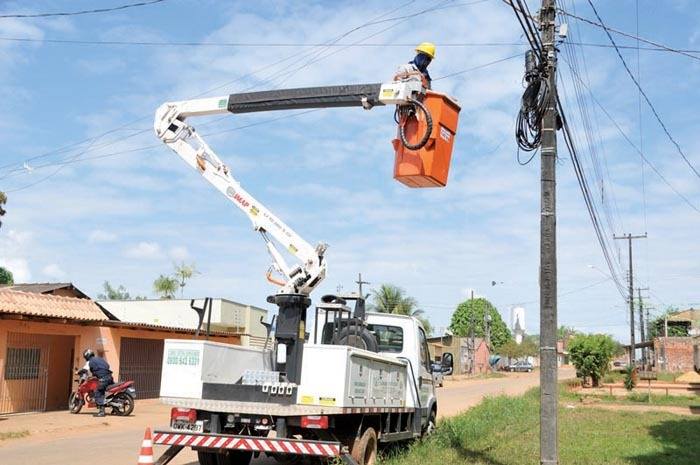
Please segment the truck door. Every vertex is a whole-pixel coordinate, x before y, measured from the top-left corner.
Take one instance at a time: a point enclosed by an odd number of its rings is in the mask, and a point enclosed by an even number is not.
[[[427,339],[424,330],[420,326],[418,330],[419,332],[418,337],[420,356],[420,366],[417,373],[420,396],[420,403],[423,409],[425,409],[422,413],[425,417],[429,413],[427,409],[434,395],[434,380],[431,372],[429,351],[427,343]]]

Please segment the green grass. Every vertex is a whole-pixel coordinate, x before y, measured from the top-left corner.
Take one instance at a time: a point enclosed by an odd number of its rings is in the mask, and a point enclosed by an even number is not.
[[[665,413],[618,412],[587,407],[570,409],[562,407],[559,412],[559,443],[560,463],[570,465],[608,464],[617,465],[696,465],[700,456],[700,418],[686,417]],[[537,465],[539,461],[539,392],[535,389],[519,397],[501,397],[488,398],[462,415],[440,422],[437,432],[427,440],[418,442],[405,450],[388,454],[382,458],[382,465],[425,465],[429,464],[452,465],[468,463],[472,465]]]
[[[665,395],[661,394],[651,394],[651,403],[649,400],[649,395],[645,392],[640,392],[630,393],[625,396],[612,396],[608,394],[593,394],[568,391],[564,389],[560,389],[560,399],[566,401],[578,403],[585,399],[590,399],[601,402],[634,405],[639,404],[663,406],[696,407],[700,407],[700,396]]]
[[[27,430],[21,430],[23,431],[18,431],[0,432],[0,441],[25,437],[30,435],[30,432]]]

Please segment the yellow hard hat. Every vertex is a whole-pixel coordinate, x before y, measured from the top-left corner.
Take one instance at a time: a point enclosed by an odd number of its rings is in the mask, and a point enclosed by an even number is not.
[[[415,51],[423,53],[427,55],[432,59],[434,59],[435,58],[436,48],[435,44],[430,42],[422,42],[416,47]]]

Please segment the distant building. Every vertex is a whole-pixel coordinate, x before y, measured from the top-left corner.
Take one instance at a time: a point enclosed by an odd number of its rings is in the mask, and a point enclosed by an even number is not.
[[[524,338],[525,334],[525,309],[522,307],[513,307],[511,310],[511,330],[514,336],[516,344],[521,344]]]
[[[103,300],[97,302],[106,312],[112,320],[143,323],[192,330],[196,330],[199,323],[198,313],[192,309],[190,299],[158,299],[156,300]],[[263,347],[267,334],[266,330],[261,321],[267,320],[267,310],[222,298],[213,298],[212,302],[211,315],[204,315],[201,329],[204,333],[208,322],[212,331],[234,332],[241,335],[241,345]],[[194,304],[201,308],[204,299],[196,299]]]
[[[91,298],[79,289],[69,282],[70,283],[21,283],[10,285],[0,285],[0,290],[9,290],[18,291],[36,294],[60,296],[65,297],[71,297],[85,299]]]
[[[490,371],[489,359],[491,354],[484,338],[474,338],[473,343],[470,337],[460,337],[449,335],[427,338],[432,360],[441,360],[443,353],[451,353],[453,356],[453,375],[484,373]]]

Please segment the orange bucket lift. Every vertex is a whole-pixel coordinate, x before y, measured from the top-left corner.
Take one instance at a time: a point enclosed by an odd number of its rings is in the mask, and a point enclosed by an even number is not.
[[[425,144],[420,148],[414,150],[407,148],[400,136],[391,141],[395,152],[394,178],[410,188],[441,187],[446,186],[448,177],[452,151],[458,124],[458,118],[461,108],[457,102],[446,94],[427,90],[422,102],[428,111],[432,120],[432,128]],[[420,141],[426,134],[430,125],[426,114],[422,111],[417,111],[413,114],[401,116],[398,122],[400,126],[399,131],[403,130],[404,141],[408,141],[410,146],[420,145]]]

